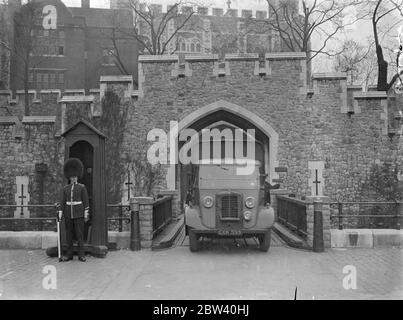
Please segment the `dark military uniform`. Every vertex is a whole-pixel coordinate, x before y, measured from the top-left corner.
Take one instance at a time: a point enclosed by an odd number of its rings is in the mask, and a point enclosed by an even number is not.
[[[265,201],[265,205],[267,204],[271,204],[271,197],[270,190],[276,190],[280,188],[280,185],[278,184],[274,185],[274,186],[269,183],[270,182],[265,181],[264,185]]]
[[[64,187],[63,192],[61,205],[61,209],[63,213],[63,218],[65,219],[66,233],[66,237],[68,248],[67,255],[68,259],[73,257],[73,234],[75,233],[79,249],[79,257],[85,257],[84,246],[84,223],[85,211],[89,209],[89,200],[86,187],[82,184],[77,183],[75,184],[71,184]]]

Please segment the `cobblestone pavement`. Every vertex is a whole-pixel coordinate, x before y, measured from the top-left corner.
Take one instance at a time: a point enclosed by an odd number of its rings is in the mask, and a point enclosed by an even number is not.
[[[403,299],[403,253],[401,248],[329,250],[322,254],[297,250],[279,246],[273,246],[268,253],[259,252],[253,245],[247,247],[242,243],[237,246],[230,242],[222,243],[207,243],[202,251],[197,253],[190,253],[186,240],[183,244],[169,250],[132,252],[128,251],[110,252],[106,259],[88,258],[87,263],[82,263],[77,260],[62,264],[53,259],[47,257],[44,251],[0,251],[0,299],[166,299],[170,300],[183,299],[293,299],[295,288],[298,287],[298,299]],[[347,290],[343,289],[343,269],[347,264],[357,268],[357,290]],[[54,266],[57,274],[57,290],[43,288],[43,281],[46,276],[43,271],[46,266]]]

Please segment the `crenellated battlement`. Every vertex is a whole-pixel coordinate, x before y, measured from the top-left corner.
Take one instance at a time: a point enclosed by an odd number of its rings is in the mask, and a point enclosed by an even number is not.
[[[264,19],[268,19],[268,10],[235,9],[227,9],[214,7],[196,6],[180,6],[176,9],[176,13],[182,14],[186,15],[193,11],[195,16],[218,17],[242,18],[246,19],[251,18],[263,20]],[[141,3],[139,10],[145,12],[150,8],[153,12],[158,13],[162,15],[167,14],[170,9],[172,13],[172,5],[150,4],[146,7],[146,3]]]
[[[268,53],[261,55],[255,53],[239,54],[225,54],[223,57],[216,54],[210,54],[194,55],[190,54],[180,55],[165,55],[161,56],[149,55],[143,55],[139,57],[139,97],[143,97],[145,91],[144,86],[150,81],[160,81],[164,80],[161,85],[169,85],[170,81],[180,78],[207,78],[211,80],[215,78],[233,77],[233,78],[249,76],[257,77],[257,79],[265,78],[282,74],[287,77],[293,76],[299,80],[297,85],[301,93],[305,94],[308,90],[306,86],[307,67],[306,54],[302,52],[279,52],[277,53]],[[152,78],[158,74],[158,79]]]
[[[345,114],[350,116],[364,114],[373,106],[380,106],[380,118],[383,124],[382,133],[386,135],[396,132],[403,134],[401,127],[397,127],[393,120],[395,110],[390,110],[387,93],[373,90],[366,92],[360,86],[347,86],[347,75],[343,73],[321,73],[312,75],[312,87],[307,86],[306,55],[300,52],[283,52],[279,53],[268,53],[263,56],[256,54],[227,54],[220,58],[217,54],[193,55],[139,56],[139,88],[135,91],[132,76],[101,76],[100,81],[100,89],[96,88],[86,91],[82,89],[70,89],[63,92],[59,90],[28,90],[35,116],[21,118],[23,112],[24,90],[17,90],[13,96],[11,91],[0,91],[0,97],[7,97],[1,101],[8,103],[9,109],[15,112],[12,116],[5,113],[1,114],[0,125],[7,125],[15,124],[20,121],[14,116],[20,116],[23,124],[46,124],[58,122],[66,117],[66,113],[70,106],[85,105],[89,106],[89,111],[92,117],[100,117],[102,113],[101,101],[108,87],[123,86],[123,98],[135,101],[142,98],[147,99],[149,94],[157,85],[161,91],[184,82],[175,81],[182,78],[199,82],[209,81],[212,88],[218,85],[225,86],[227,76],[232,86],[236,81],[241,81],[242,85],[246,86],[259,83],[268,89],[279,86],[287,78],[289,94],[296,91],[302,101],[308,101],[313,98],[322,99],[331,96],[338,95],[338,106],[341,114]],[[66,129],[63,120],[61,126],[61,132]]]
[[[38,104],[42,103],[42,98],[45,96],[53,96],[56,103],[93,103],[97,100],[101,100],[108,85],[113,84],[123,84],[127,85],[127,89],[125,92],[125,98],[134,98],[138,97],[138,90],[134,90],[133,83],[133,76],[102,76],[100,80],[100,88],[95,88],[88,90],[89,94],[87,94],[85,89],[67,89],[62,92],[62,91],[58,89],[28,90],[28,93],[33,104]],[[6,97],[9,106],[11,106],[20,104],[24,98],[25,94],[25,90],[16,90],[14,94],[11,90],[0,90],[0,97]]]

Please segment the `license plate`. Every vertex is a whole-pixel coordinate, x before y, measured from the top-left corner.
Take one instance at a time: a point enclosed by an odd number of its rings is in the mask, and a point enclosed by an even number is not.
[[[219,236],[242,236],[242,232],[239,230],[219,230],[218,233]]]

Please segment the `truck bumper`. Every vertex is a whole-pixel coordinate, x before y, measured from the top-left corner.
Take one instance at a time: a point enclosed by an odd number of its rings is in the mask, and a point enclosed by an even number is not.
[[[265,235],[271,228],[265,229],[259,229],[249,230],[245,229],[239,230],[229,230],[207,229],[195,229],[191,228],[189,229],[198,236],[201,236],[213,238],[250,238],[261,235]]]

